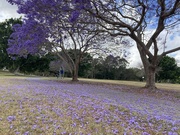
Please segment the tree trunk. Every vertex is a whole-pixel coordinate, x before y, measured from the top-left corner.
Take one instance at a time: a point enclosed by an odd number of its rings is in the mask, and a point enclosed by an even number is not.
[[[157,55],[154,56],[153,60],[150,60],[149,58],[143,49],[141,45],[137,42],[136,41],[137,48],[139,52],[144,68],[146,77],[146,83],[145,87],[149,89],[150,90],[154,90],[156,89],[155,80],[156,68],[157,68],[156,64],[157,66]],[[140,31],[136,34],[138,34],[138,38],[142,41],[142,36],[140,32],[142,31]]]
[[[147,65],[145,70],[146,76],[146,83],[145,87],[151,90],[155,90],[156,89],[155,80],[156,69],[152,67],[149,65],[148,67]]]
[[[20,67],[19,65],[14,72],[15,75],[18,75]]]
[[[147,56],[143,54],[145,53],[139,51],[140,53],[141,59],[144,67],[146,79],[146,83],[145,87],[149,89],[150,90],[155,90],[156,89],[155,80],[156,68],[158,68],[154,65],[157,65],[153,63],[149,61],[150,60],[146,57]]]
[[[73,70],[72,81],[78,81],[78,73],[77,72]]]
[[[79,64],[77,62],[74,66],[74,68],[72,74],[72,81],[79,81],[78,78],[78,74]]]

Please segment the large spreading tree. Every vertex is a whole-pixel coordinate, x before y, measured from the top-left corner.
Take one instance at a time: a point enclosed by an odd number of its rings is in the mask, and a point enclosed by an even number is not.
[[[97,24],[101,27],[101,31],[108,32],[112,36],[126,36],[130,38],[135,41],[138,50],[145,70],[146,78],[146,87],[152,89],[156,89],[155,82],[155,76],[160,60],[166,55],[173,52],[180,50],[180,46],[174,47],[168,47],[172,49],[161,51],[162,45],[166,46],[165,45],[165,40],[161,45],[160,40],[161,35],[165,30],[169,31],[176,27],[178,29],[180,22],[180,1],[178,0],[119,0],[82,0],[85,4],[82,9],[86,11],[87,15],[91,15],[98,20],[96,24]],[[86,20],[78,20],[82,22],[87,23],[89,22]],[[173,32],[170,33],[173,34]],[[81,4],[83,3],[78,3]]]
[[[26,57],[29,55],[27,54],[34,55],[38,53],[45,55],[43,54],[47,53],[52,50],[54,51],[59,49],[58,46],[59,45],[63,44],[63,40],[65,39],[62,29],[59,28],[58,21],[64,15],[56,8],[62,4],[59,0],[55,3],[54,3],[50,1],[42,1],[44,0],[37,1],[33,0],[31,1],[15,0],[13,1],[7,1],[13,4],[17,4],[19,9],[18,10],[19,14],[20,13],[26,14],[24,16],[23,24],[22,25],[18,24],[13,26],[14,31],[9,40],[8,39],[8,44],[9,48],[7,49],[8,53],[12,56],[21,56]]]
[[[106,41],[102,38],[108,33],[101,33],[95,30],[95,25],[90,23],[84,24],[76,22],[77,17],[86,19],[87,20],[91,20],[91,16],[84,16],[83,14],[80,16],[75,16],[78,14],[73,10],[73,2],[69,4],[69,1],[43,0],[31,0],[27,1],[19,0],[14,0],[12,1],[8,1],[18,5],[19,9],[18,12],[25,14],[23,24],[14,26],[14,33],[12,34],[8,44],[9,45],[8,52],[10,54],[18,55],[26,57],[29,54],[35,54],[43,51],[56,53],[62,61],[64,61],[68,67],[69,70],[72,74],[72,80],[77,82],[78,78],[78,72],[80,63],[83,58],[83,54],[88,51],[96,49],[102,49],[99,41]],[[69,55],[68,51],[69,49],[73,50],[73,58]]]

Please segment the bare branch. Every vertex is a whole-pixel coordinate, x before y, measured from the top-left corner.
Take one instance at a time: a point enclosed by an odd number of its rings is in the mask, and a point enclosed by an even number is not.
[[[180,50],[180,47],[179,47],[172,49],[162,53],[162,56],[164,56],[168,54],[173,52],[178,51]]]

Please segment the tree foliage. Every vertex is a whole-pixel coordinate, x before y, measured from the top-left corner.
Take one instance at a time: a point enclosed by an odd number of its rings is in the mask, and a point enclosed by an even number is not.
[[[166,56],[160,61],[159,68],[160,66],[160,71],[158,73],[158,77],[156,78],[160,81],[174,82],[178,82],[180,75],[180,67],[178,67],[176,62],[174,58],[167,56]]]
[[[42,74],[44,72],[48,72],[49,70],[49,64],[52,59],[52,58],[47,55],[40,58],[41,57],[37,56],[28,55],[27,58],[22,58],[20,62],[19,63],[19,71],[27,74],[32,73],[38,72]]]
[[[106,79],[112,79],[121,80],[125,80],[125,77],[124,77],[126,73],[125,74],[126,67],[128,63],[124,58],[121,58],[118,56],[109,55],[105,58],[103,58],[101,57],[93,59],[92,66],[92,76],[93,78]]]
[[[8,48],[8,40],[10,36],[13,32],[12,30],[12,26],[16,24],[21,24],[21,20],[20,18],[18,19],[10,19],[0,23],[0,69],[4,67],[9,68],[11,67],[13,62],[9,56],[9,54],[8,54],[6,49]]]

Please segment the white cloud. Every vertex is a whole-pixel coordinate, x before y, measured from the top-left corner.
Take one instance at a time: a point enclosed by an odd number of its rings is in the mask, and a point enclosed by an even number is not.
[[[174,57],[176,61],[178,66],[180,67],[180,51],[177,53],[176,53]]]
[[[167,36],[165,44],[165,51],[167,51],[175,48],[180,47],[180,36],[179,32],[180,30],[180,26],[176,26],[178,27],[175,27],[175,29],[172,29]],[[142,64],[139,53],[135,44],[134,45],[134,46],[129,49],[130,54],[131,53],[128,59],[129,63],[129,67],[140,67]],[[162,44],[165,40],[166,34],[168,32],[164,31],[160,34],[161,41],[160,39],[158,42],[159,50],[159,54],[161,54],[162,53],[164,49],[164,45]],[[178,65],[179,67],[180,65],[180,50],[169,54],[168,55],[168,56],[173,57],[175,58]],[[151,35],[147,34],[148,33],[152,33],[152,29],[151,32],[146,30],[146,34],[150,36]]]
[[[17,11],[17,6],[9,4],[6,0],[1,0],[0,7],[0,22],[6,21],[4,20],[7,19],[14,18],[18,18],[23,15],[18,14]]]
[[[129,49],[130,55],[128,57],[129,67],[138,67],[142,64],[141,60],[140,55],[137,48],[135,44]]]
[[[167,37],[165,45],[166,46],[165,51],[167,51],[175,48],[180,47],[179,40],[180,42],[180,37],[179,30],[180,32],[180,27],[176,27],[175,29],[172,29],[172,31],[169,31]],[[165,37],[167,33],[168,32],[163,31],[165,32],[162,32],[160,36],[161,36],[163,40],[164,42]],[[162,49],[161,51],[163,51]]]
[[[180,39],[180,37],[179,30],[180,32],[180,27],[176,27],[176,30],[172,31],[172,32],[168,37],[167,39],[165,51],[167,51],[175,48],[180,47],[180,41],[179,43]],[[169,54],[168,55],[168,56],[173,57],[175,58],[178,65],[179,67],[180,65],[180,50]]]

